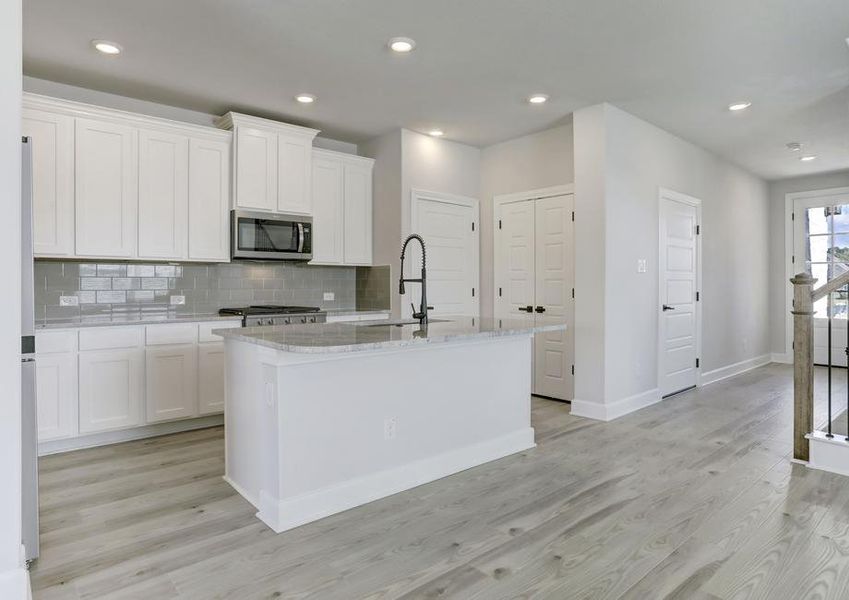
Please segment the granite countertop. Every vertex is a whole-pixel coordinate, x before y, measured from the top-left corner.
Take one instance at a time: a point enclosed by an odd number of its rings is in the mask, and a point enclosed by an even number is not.
[[[116,314],[78,317],[63,319],[44,319],[36,320],[35,325],[36,330],[115,326],[128,325],[138,325],[172,323],[201,322],[228,321],[241,321],[241,317],[228,315],[224,316],[214,313],[193,313],[183,314],[175,313],[167,314],[163,313],[149,314],[134,313],[121,315]]]
[[[551,317],[536,317],[533,321],[456,316],[446,316],[433,319],[425,329],[421,328],[417,322],[413,324],[395,325],[398,321],[352,323],[348,322],[302,325],[274,326],[213,330],[217,334],[224,338],[260,345],[284,352],[303,353],[346,353],[472,339],[480,339],[561,330],[566,330],[566,324]]]
[[[383,314],[388,314],[392,311],[388,309],[357,309],[328,309],[323,311],[330,317],[353,316],[360,315]]]

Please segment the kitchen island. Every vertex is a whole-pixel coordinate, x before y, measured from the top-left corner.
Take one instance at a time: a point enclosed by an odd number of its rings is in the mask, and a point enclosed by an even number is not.
[[[539,318],[526,321],[444,316],[422,327],[418,322],[340,323],[228,329],[215,332],[225,339],[226,362],[225,438],[226,442],[225,480],[258,509],[257,516],[274,530],[280,532],[535,446],[530,419],[533,333],[565,329],[565,324]]]

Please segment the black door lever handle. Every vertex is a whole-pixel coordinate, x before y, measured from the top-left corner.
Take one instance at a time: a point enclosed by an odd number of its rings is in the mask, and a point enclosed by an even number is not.
[[[664,311],[675,310],[674,307],[665,304],[662,306],[662,310]]]

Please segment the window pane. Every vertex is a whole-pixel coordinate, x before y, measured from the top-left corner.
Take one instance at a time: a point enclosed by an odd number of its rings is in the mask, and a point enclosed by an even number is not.
[[[849,204],[834,206],[833,212],[832,225],[832,231],[835,233],[849,233]]]
[[[834,292],[832,299],[832,314],[834,318],[846,320],[847,316],[847,297],[844,291]]]
[[[831,242],[831,235],[816,235],[808,237],[807,260],[813,262],[829,262],[829,246]]]
[[[829,233],[829,224],[826,215],[827,209],[823,207],[807,208],[806,211],[806,233],[810,235]],[[847,217],[849,217],[849,211],[847,211]]]
[[[849,262],[849,234],[835,234],[833,238],[832,246],[829,250],[829,254],[832,260],[836,262]]]

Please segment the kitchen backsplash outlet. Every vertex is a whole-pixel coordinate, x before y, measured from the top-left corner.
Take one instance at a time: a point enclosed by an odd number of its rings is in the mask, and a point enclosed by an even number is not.
[[[381,267],[348,267],[312,266],[300,263],[235,262],[227,264],[182,264],[94,263],[54,260],[35,260],[35,310],[37,319],[52,319],[111,314],[170,312],[177,314],[214,314],[220,307],[256,304],[279,304],[317,306],[327,309],[348,309],[361,308],[357,305],[359,280],[372,281],[367,275],[357,276],[360,271],[367,272]],[[370,302],[368,308],[374,308],[377,297],[385,296],[387,301],[383,308],[388,308],[388,276],[385,294],[376,294],[372,286],[362,297]],[[79,302],[79,306],[62,306],[62,296],[75,296]],[[324,292],[333,292],[334,301],[324,301]],[[182,296],[184,304],[175,304]]]

